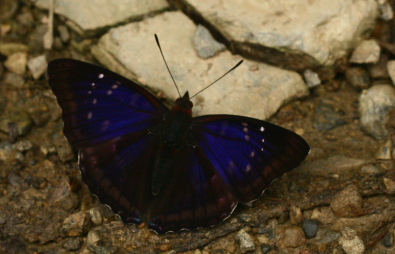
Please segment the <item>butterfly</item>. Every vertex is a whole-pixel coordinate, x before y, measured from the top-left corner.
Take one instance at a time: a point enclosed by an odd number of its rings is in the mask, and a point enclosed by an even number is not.
[[[107,204],[121,217],[124,222],[138,225],[145,223],[155,232],[160,233],[205,227],[216,225],[229,217],[240,202],[250,202],[258,199],[273,181],[299,165],[306,157],[309,152],[309,146],[303,138],[288,130],[265,121],[242,116],[221,114],[192,117],[192,103],[188,92],[176,100],[173,107],[169,109],[157,98],[138,84],[104,68],[91,64],[71,59],[58,59],[49,63],[48,68],[49,84],[62,110],[62,117],[64,124],[64,134],[73,147],[78,149],[80,170],[84,182],[103,204]]]

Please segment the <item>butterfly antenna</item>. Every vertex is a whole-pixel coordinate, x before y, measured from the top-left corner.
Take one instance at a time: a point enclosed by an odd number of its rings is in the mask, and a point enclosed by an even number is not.
[[[244,61],[242,60],[240,60],[236,65],[220,77],[210,84],[192,96],[189,98],[191,99],[199,94],[208,88],[221,79],[235,69]]]
[[[158,36],[155,34],[154,34],[156,42],[158,46],[163,59],[167,69],[172,79],[175,86],[180,97],[182,97],[180,93],[179,89],[172,75],[172,73],[171,73],[167,63],[165,59],[159,42]]]

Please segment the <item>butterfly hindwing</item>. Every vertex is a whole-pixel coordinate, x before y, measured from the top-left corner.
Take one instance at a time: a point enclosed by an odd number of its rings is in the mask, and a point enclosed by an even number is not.
[[[210,162],[212,167],[216,169],[231,192],[239,201],[246,202],[252,201],[260,197],[263,191],[270,185],[272,181],[296,167],[305,159],[309,151],[309,147],[305,140],[298,135],[290,131],[283,128],[267,122],[251,118],[241,116],[221,115],[209,115],[195,118],[193,122],[193,127],[198,145],[204,152],[204,154]]]
[[[49,63],[48,69],[49,83],[62,109],[62,115],[64,123],[64,133],[71,144],[77,147],[87,147],[129,133],[142,130],[154,125],[162,120],[163,113],[168,109],[157,99],[146,90],[137,84],[121,76],[106,69],[92,64],[70,59],[58,59]]]

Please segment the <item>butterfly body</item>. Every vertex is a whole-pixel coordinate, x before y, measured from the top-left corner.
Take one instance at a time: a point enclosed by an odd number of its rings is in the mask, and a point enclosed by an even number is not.
[[[127,223],[139,224],[146,222],[151,229],[159,233],[204,227],[215,225],[229,217],[239,202],[249,202],[259,198],[272,181],[296,167],[304,160],[310,149],[305,140],[293,132],[267,122],[247,117],[231,115],[209,115],[192,118],[192,109],[193,105],[187,92],[176,101],[173,107],[169,110],[156,98],[141,86],[119,75],[101,67],[71,59],[58,59],[49,63],[48,70],[50,87],[56,96],[63,113],[64,133],[69,142],[79,150],[79,165],[83,179],[91,191],[98,196],[101,202],[107,204]]]

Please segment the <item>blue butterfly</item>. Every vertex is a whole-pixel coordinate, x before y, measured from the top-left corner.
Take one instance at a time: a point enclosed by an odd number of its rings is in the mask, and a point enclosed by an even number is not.
[[[62,116],[64,123],[64,134],[70,143],[79,150],[79,166],[85,183],[101,202],[109,205],[115,213],[119,214],[124,222],[138,224],[147,223],[149,228],[159,233],[212,226],[219,223],[229,217],[239,202],[248,202],[258,199],[273,181],[299,165],[306,157],[309,151],[309,146],[305,140],[295,133],[270,123],[256,119],[234,115],[208,115],[192,118],[192,104],[188,92],[176,100],[174,106],[169,110],[156,97],[139,85],[113,72],[95,65],[71,59],[57,59],[48,64],[49,84],[62,110]]]

